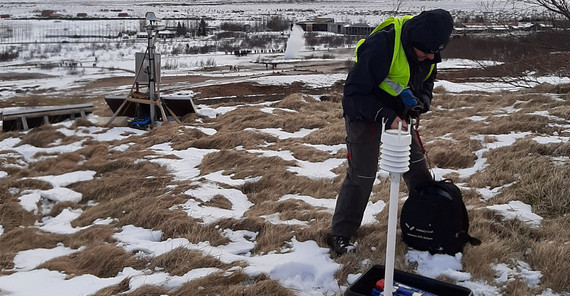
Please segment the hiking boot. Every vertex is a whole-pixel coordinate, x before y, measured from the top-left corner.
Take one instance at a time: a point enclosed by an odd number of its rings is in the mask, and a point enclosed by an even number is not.
[[[348,237],[338,236],[329,235],[328,239],[328,243],[332,251],[338,256],[340,256],[346,253],[351,253],[355,251],[355,245],[351,243],[349,238]]]

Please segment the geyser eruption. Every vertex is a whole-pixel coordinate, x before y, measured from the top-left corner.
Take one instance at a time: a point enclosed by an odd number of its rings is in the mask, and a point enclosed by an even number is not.
[[[285,59],[290,59],[297,58],[299,51],[303,48],[305,44],[304,33],[303,29],[299,26],[295,24],[292,29],[290,36],[287,42],[285,53]]]

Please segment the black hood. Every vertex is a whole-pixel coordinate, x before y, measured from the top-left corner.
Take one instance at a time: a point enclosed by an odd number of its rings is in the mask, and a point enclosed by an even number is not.
[[[441,9],[434,9],[436,10],[425,11],[405,22],[402,31],[402,40],[404,47],[408,49],[413,46],[422,51],[428,53],[433,53],[437,55],[436,58],[439,58],[439,52],[448,44],[453,28],[453,19],[448,11]]]

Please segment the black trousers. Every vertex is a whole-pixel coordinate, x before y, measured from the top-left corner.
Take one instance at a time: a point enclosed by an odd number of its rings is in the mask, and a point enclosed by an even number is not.
[[[348,167],[345,178],[336,201],[335,211],[332,220],[330,233],[335,236],[352,237],[360,226],[367,203],[369,199],[378,168],[379,154],[379,149],[381,141],[382,125],[378,123],[352,120],[345,116]],[[413,188],[418,184],[432,179],[426,160],[415,134],[412,131],[412,139],[409,171],[405,173],[403,177],[408,189]]]

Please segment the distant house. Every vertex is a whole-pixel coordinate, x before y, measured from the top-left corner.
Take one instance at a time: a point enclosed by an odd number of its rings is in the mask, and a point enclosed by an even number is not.
[[[329,24],[333,24],[335,19],[331,18],[314,18],[314,19],[306,21],[304,21],[296,23],[298,25],[306,32],[310,32],[317,31],[325,32],[329,31]]]
[[[41,17],[50,18],[59,18],[60,16],[59,14],[52,10],[42,10],[41,13]]]
[[[346,26],[345,29],[345,34],[350,35],[357,35],[366,36],[370,34],[374,29],[376,27],[371,27],[367,24],[361,23],[357,24],[355,24]]]
[[[347,23],[341,22],[334,22],[328,24],[328,32],[330,32],[340,34],[345,34],[345,28],[347,25]]]
[[[176,36],[176,32],[174,31],[167,30],[163,30],[158,32],[158,37],[161,38],[175,38]]]
[[[128,17],[129,16],[128,13],[124,12],[122,12],[118,14],[118,17]]]
[[[53,10],[42,10],[41,13],[41,17],[49,17],[55,13]]]
[[[81,12],[82,13],[77,13],[77,17],[87,17],[87,13]]]

